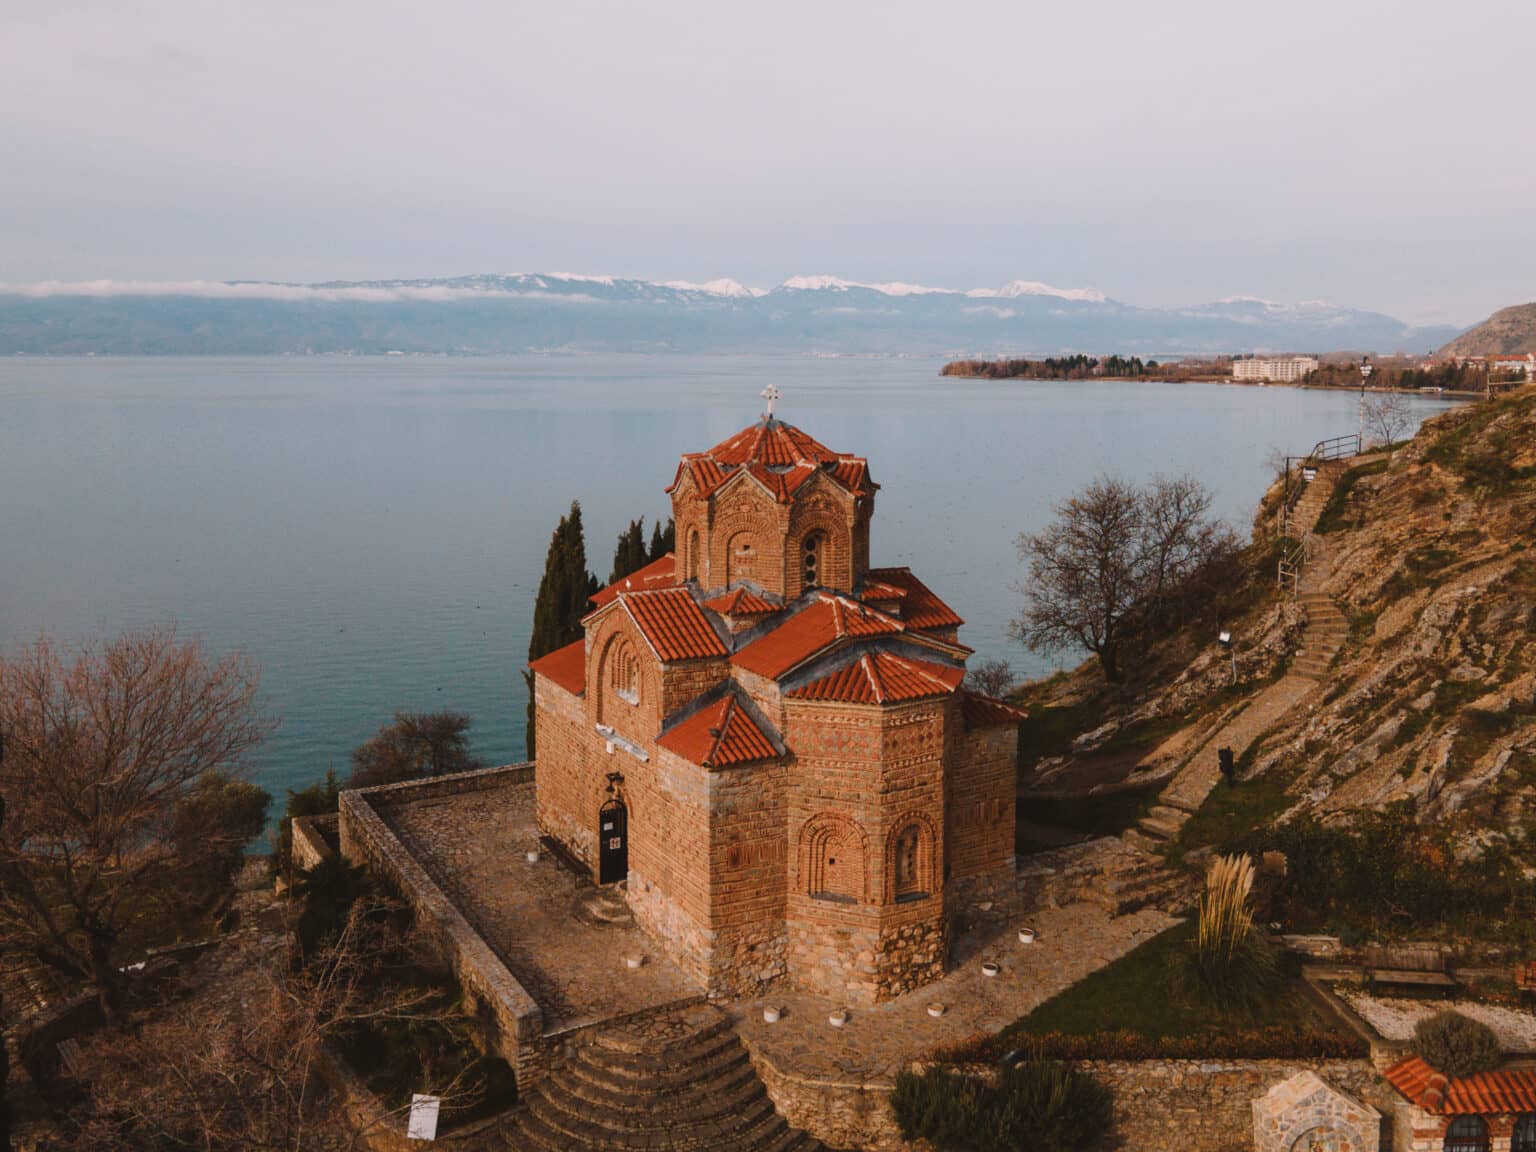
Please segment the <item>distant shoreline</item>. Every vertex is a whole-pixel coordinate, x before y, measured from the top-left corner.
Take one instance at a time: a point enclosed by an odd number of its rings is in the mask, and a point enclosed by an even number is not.
[[[1310,383],[1298,381],[1271,381],[1241,380],[1228,376],[1206,375],[1176,376],[1097,376],[1078,379],[1022,376],[990,377],[977,374],[941,373],[940,379],[984,381],[999,384],[1022,384],[1104,382],[1135,384],[1164,383],[1171,384],[1204,383],[1253,388],[1285,388],[1301,390],[1343,392],[1398,393],[1409,395],[1426,395],[1456,399],[1477,399],[1485,396],[1483,391],[1443,390],[1372,386],[1362,389],[1352,386]]]

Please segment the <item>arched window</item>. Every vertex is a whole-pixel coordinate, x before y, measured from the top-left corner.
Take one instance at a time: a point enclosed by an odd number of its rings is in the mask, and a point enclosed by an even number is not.
[[[864,838],[857,825],[844,819],[823,817],[809,823],[802,833],[802,879],[807,893],[811,898],[857,904],[866,898],[867,877]]]
[[[631,704],[639,704],[639,667],[638,660],[632,647],[627,641],[619,641],[610,656],[609,667],[610,686],[615,695]]]
[[[731,536],[727,548],[727,585],[742,580],[757,580],[758,557],[754,535],[748,532],[739,532]]]
[[[899,902],[923,898],[931,893],[933,880],[933,837],[927,825],[921,821],[913,821],[896,832],[890,841],[890,899]]]
[[[686,550],[684,574],[684,579],[702,579],[699,569],[700,549],[700,534],[696,528],[688,531]]]
[[[821,586],[822,566],[825,535],[815,531],[804,538],[802,546],[802,590],[809,590]]]
[[[1527,1114],[1519,1117],[1516,1122],[1513,1131],[1511,1145],[1511,1152],[1536,1152],[1536,1114]]]
[[[1444,1152],[1489,1152],[1490,1145],[1487,1125],[1481,1117],[1470,1115],[1463,1115],[1455,1118],[1447,1129],[1443,1145]]]

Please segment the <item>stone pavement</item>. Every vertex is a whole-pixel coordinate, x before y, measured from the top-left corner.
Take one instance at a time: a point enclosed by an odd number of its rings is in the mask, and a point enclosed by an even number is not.
[[[379,811],[397,837],[501,959],[543,1010],[545,1035],[701,996],[703,990],[666,957],[660,948],[629,922],[607,922],[589,913],[595,887],[544,852],[537,863],[527,863],[524,852],[539,845],[532,781],[384,807]],[[626,957],[644,955],[643,967],[627,969]]]
[[[897,1073],[941,1046],[952,1046],[984,1034],[993,1034],[1030,1012],[1042,1002],[1178,922],[1153,908],[1116,918],[1095,904],[1078,903],[1039,911],[1030,921],[1039,933],[1034,944],[1019,944],[1016,923],[996,924],[963,937],[953,947],[955,968],[939,981],[885,1004],[849,1008],[849,1020],[840,1028],[828,1024],[829,1013],[846,1006],[829,998],[788,991],[723,1004],[754,1056],[798,1076],[842,1084],[891,1086]],[[776,1024],[764,1022],[763,1007],[778,1006],[784,1014]],[[987,978],[980,969],[986,959],[1001,964],[999,975]],[[943,1017],[930,1017],[927,1006],[938,1002],[947,1006]]]

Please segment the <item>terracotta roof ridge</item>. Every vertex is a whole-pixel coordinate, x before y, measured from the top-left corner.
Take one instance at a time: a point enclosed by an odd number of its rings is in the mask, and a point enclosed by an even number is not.
[[[878,666],[869,653],[865,653],[861,658],[861,666],[869,682],[877,703],[884,703],[886,696],[885,685],[878,671]]]
[[[729,730],[735,713],[736,701],[734,694],[728,694],[725,698],[725,707],[717,727],[711,730],[713,741],[709,751],[701,762],[704,767],[712,767],[717,756]]]

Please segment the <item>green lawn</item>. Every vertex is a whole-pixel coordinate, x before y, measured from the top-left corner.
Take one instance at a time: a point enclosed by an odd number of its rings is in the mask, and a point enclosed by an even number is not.
[[[1132,1050],[1158,1041],[1181,1042],[1190,1053],[1220,1050],[1234,1056],[1252,1047],[1251,1056],[1350,1052],[1359,1044],[1307,996],[1298,980],[1285,980],[1269,1004],[1256,1015],[1236,1018],[1174,992],[1170,973],[1177,954],[1188,947],[1195,927],[1192,921],[1169,929],[1050,999],[979,1048],[992,1057],[1013,1048],[1029,1046],[1032,1037],[1102,1037],[1088,1044],[1102,1047],[1101,1057],[1150,1055]]]
[[[1268,824],[1296,800],[1285,791],[1297,776],[1297,771],[1276,766],[1258,778],[1233,784],[1220,780],[1197,812],[1187,821],[1169,848],[1166,859],[1172,864],[1180,864],[1186,851],[1205,846],[1222,846]],[[1239,776],[1244,765],[1239,762]]]

